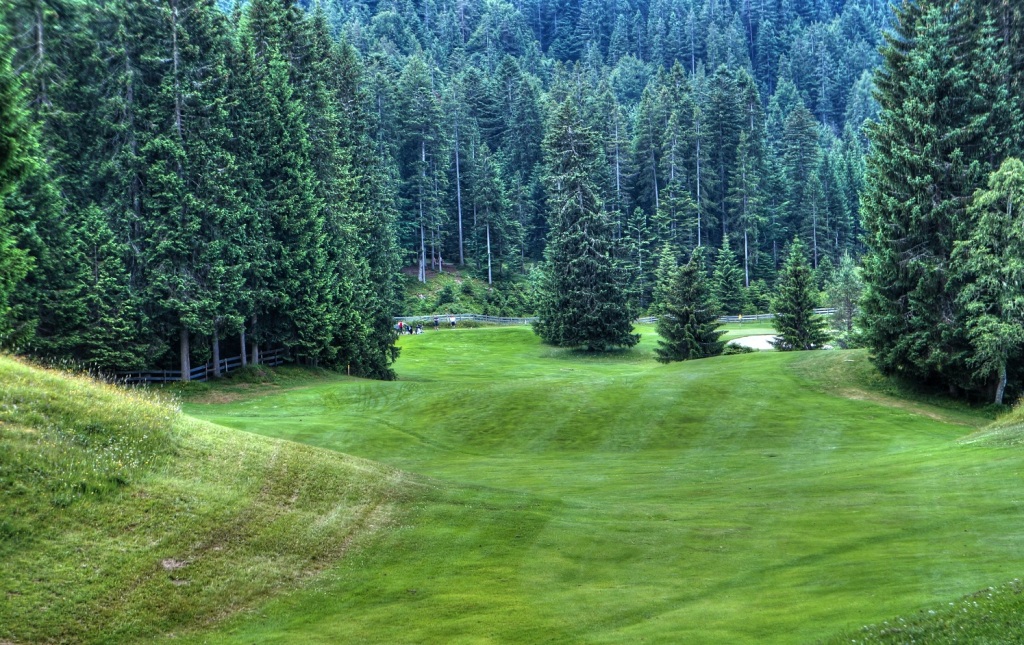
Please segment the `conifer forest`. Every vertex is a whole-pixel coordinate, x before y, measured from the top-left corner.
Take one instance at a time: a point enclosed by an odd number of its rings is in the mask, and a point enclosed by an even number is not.
[[[1024,203],[1024,7],[1008,0],[799,0],[5,0],[0,40],[0,189],[4,196],[0,242],[0,319],[7,348],[110,372],[187,366],[216,356],[284,348],[295,362],[388,379],[397,354],[392,316],[408,313],[404,286],[456,268],[486,281],[502,315],[541,314],[537,330],[547,342],[598,350],[637,343],[629,321],[665,306],[705,315],[669,294],[678,283],[726,314],[766,312],[776,306],[780,275],[791,273],[814,285],[820,306],[846,304],[844,339],[867,346],[880,371],[946,387],[955,394],[998,400],[1019,390],[1024,360]]]

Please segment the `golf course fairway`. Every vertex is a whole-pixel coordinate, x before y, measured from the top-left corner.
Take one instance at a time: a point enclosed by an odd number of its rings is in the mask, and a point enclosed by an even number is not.
[[[1019,448],[976,439],[991,417],[964,407],[940,406],[887,393],[863,352],[765,352],[662,365],[651,358],[656,336],[648,326],[637,349],[594,356],[543,346],[527,327],[442,330],[402,338],[397,381],[383,383],[333,375],[285,385],[217,386],[183,406],[183,412],[223,426],[346,453],[411,473],[408,501],[394,513],[393,526],[303,587],[189,637],[197,642],[262,643],[808,643],[936,606],[1024,574],[1024,459]]]

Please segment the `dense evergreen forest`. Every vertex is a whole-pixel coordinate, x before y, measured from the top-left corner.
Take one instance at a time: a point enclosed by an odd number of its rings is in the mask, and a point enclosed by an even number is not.
[[[23,255],[10,261],[28,276],[9,298],[7,345],[108,370],[177,365],[240,348],[287,347],[296,360],[387,378],[394,353],[389,317],[401,309],[399,266],[412,266],[420,279],[454,265],[469,265],[492,281],[507,281],[542,259],[548,236],[548,190],[542,145],[556,107],[568,99],[595,136],[598,156],[590,178],[611,233],[614,270],[635,313],[650,306],[658,257],[685,258],[696,246],[713,246],[718,265],[744,293],[735,306],[764,310],[784,245],[798,235],[807,240],[816,267],[858,250],[858,195],[863,180],[864,122],[877,114],[870,80],[889,10],[881,0],[854,2],[683,0],[472,2],[377,2],[258,0],[232,4],[210,0],[15,0],[4,5],[11,78],[24,94],[15,103],[27,131],[22,178],[6,202],[7,226]],[[508,307],[536,309],[521,298]]]
[[[894,10],[883,0],[400,0],[375,2],[286,0],[11,0],[5,4],[0,100],[8,149],[1,170],[7,238],[0,247],[0,289],[7,293],[5,345],[110,371],[183,365],[228,351],[286,348],[294,360],[387,379],[396,353],[390,318],[404,309],[402,283],[458,267],[487,280],[500,313],[544,312],[548,341],[573,337],[578,319],[556,322],[559,298],[570,303],[583,278],[551,270],[558,256],[574,262],[607,298],[588,323],[611,336],[586,346],[630,345],[629,316],[659,309],[675,270],[700,247],[722,313],[768,310],[791,243],[800,240],[818,288],[843,295],[846,337],[867,343],[882,371],[997,397],[1016,381],[1024,340],[1019,308],[1016,239],[991,236],[1013,228],[1012,198],[1022,145],[1022,10],[1008,0],[916,0]],[[863,256],[867,292],[858,327],[855,262]]]

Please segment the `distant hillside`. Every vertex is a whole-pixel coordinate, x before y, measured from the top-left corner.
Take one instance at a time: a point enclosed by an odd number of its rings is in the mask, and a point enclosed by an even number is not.
[[[0,530],[0,642],[125,642],[144,640],[209,625],[302,584],[389,525],[402,492],[403,474],[379,465],[336,453],[228,430],[181,415],[176,407],[148,396],[34,367],[0,356]]]

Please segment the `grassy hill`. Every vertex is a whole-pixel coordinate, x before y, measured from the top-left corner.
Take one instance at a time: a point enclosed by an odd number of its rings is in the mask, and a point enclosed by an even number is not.
[[[971,633],[970,642],[1019,642],[1020,582],[1007,582],[1024,571],[1018,416],[991,425],[986,412],[930,399],[879,379],[862,352],[758,353],[669,365],[652,361],[653,328],[633,350],[594,356],[542,346],[527,327],[445,330],[404,338],[398,381],[384,383],[295,370],[186,388],[183,410],[153,397],[46,372],[0,357],[0,625],[0,642],[398,642],[699,642],[703,643],[950,642]],[[765,331],[733,325],[729,337]]]
[[[6,357],[0,357],[0,572],[0,642],[132,642],[202,629],[257,606],[276,594],[308,584],[310,577],[358,550],[391,523],[397,508],[420,486],[390,468],[337,453],[218,428],[180,414],[176,407],[146,395],[34,368]]]
[[[444,330],[403,339],[398,382],[380,383],[338,378],[288,390],[256,389],[227,403],[187,403],[185,411],[223,425],[358,455],[431,477],[438,485],[418,501],[400,527],[308,589],[273,599],[256,615],[237,616],[204,637],[216,642],[603,642],[804,643],[850,633],[900,614],[910,615],[1013,578],[1024,570],[1022,455],[1003,445],[968,440],[991,420],[985,413],[954,405],[936,405],[879,381],[862,352],[760,353],[663,366],[651,361],[652,328],[636,349],[596,357],[542,346],[527,328]]]

